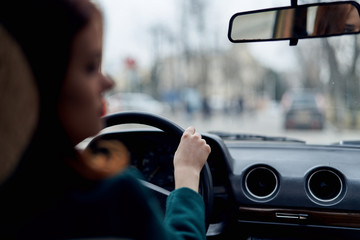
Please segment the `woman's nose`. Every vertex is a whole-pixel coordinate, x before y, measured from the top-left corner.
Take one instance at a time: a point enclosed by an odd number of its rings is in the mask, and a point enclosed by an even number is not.
[[[109,90],[113,88],[115,84],[114,80],[112,78],[105,75],[101,73],[102,77],[103,86],[104,90],[105,91]]]

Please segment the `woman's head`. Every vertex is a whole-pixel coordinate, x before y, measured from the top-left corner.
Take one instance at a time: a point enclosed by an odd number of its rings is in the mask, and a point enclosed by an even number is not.
[[[11,0],[0,4],[0,21],[19,43],[26,57],[33,72],[39,90],[40,100],[40,112],[38,129],[34,139],[43,139],[47,137],[61,138],[69,140],[73,145],[100,130],[100,114],[98,108],[102,109],[101,93],[111,87],[108,80],[100,73],[102,50],[102,17],[100,12],[90,0]],[[82,116],[86,121],[77,119]]]
[[[75,37],[72,45],[70,59],[64,82],[60,94],[59,109],[59,113],[62,122],[70,137],[73,144],[76,144],[85,138],[95,134],[102,128],[100,118],[103,114],[104,105],[102,93],[112,87],[112,82],[101,73],[102,50],[103,42],[103,30],[102,19],[99,11],[94,8],[86,10],[89,14],[89,21]],[[90,3],[86,0],[78,0],[79,8],[87,8]]]

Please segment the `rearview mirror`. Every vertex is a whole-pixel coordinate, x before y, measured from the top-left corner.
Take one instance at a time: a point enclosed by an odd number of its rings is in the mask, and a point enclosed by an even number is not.
[[[347,34],[356,34],[360,32],[360,16],[359,12],[360,6],[357,2],[350,1],[344,2],[322,3],[267,9],[255,11],[239,13],[234,14],[230,20],[228,35],[229,40],[234,43],[241,42],[254,42],[263,41],[288,40],[335,36]]]

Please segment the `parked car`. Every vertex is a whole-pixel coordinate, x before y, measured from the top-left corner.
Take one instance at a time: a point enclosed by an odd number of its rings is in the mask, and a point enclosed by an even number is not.
[[[287,92],[283,95],[282,102],[284,109],[284,127],[287,129],[323,129],[325,124],[325,116],[324,97],[320,93],[312,91],[303,91]]]

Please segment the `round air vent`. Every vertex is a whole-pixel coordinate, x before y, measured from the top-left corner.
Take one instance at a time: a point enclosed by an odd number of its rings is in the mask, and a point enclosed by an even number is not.
[[[259,166],[252,169],[246,174],[245,181],[245,187],[248,193],[253,197],[260,200],[262,199],[266,199],[272,196],[276,191],[278,187],[278,178],[274,171],[271,169],[265,166]]]
[[[307,186],[308,190],[312,197],[316,200],[324,203],[333,201],[337,199],[341,194],[343,190],[343,181],[341,175],[335,171],[330,169],[319,169],[310,174],[307,182]]]

